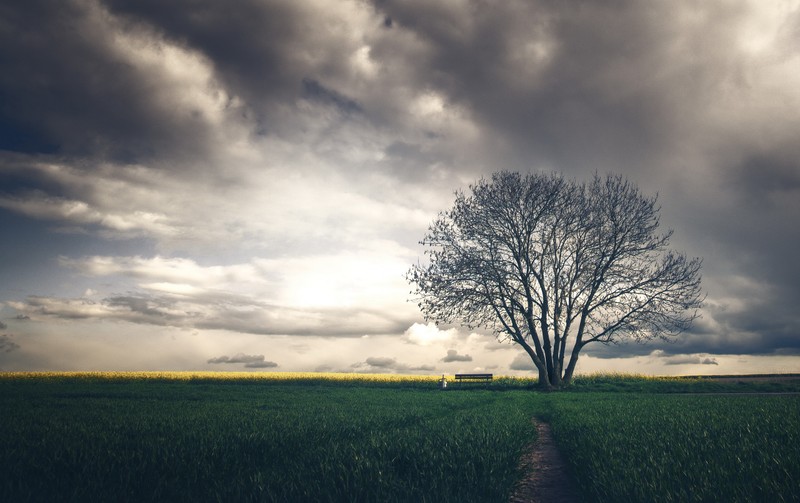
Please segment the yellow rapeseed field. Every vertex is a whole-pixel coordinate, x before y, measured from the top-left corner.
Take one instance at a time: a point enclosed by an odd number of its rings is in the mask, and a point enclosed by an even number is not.
[[[441,375],[370,374],[362,373],[287,372],[243,372],[191,371],[46,371],[42,372],[4,372],[0,374],[3,378],[46,378],[109,379],[113,380],[126,379],[142,379],[186,381],[199,379],[206,380],[263,380],[274,381],[318,380],[343,382],[353,381],[370,382],[435,382],[441,379]]]

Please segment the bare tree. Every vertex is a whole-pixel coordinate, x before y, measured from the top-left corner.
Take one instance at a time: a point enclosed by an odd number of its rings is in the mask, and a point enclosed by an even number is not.
[[[469,193],[457,192],[454,208],[439,214],[420,243],[426,247],[427,263],[414,265],[407,274],[427,320],[491,329],[500,338],[521,345],[538,369],[540,385],[555,388],[570,383],[581,351],[590,342],[613,343],[624,337],[640,341],[655,338],[667,339],[689,328],[701,304],[700,281],[701,261],[667,249],[672,231],[659,234],[657,197],[644,197],[635,185],[619,176],[596,177],[589,183],[581,183],[553,175],[499,172],[470,186]]]

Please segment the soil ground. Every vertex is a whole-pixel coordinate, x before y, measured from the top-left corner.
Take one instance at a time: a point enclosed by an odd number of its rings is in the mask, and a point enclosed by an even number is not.
[[[527,474],[519,483],[510,499],[510,503],[571,503],[579,501],[578,495],[570,478],[565,462],[554,441],[549,424],[533,420],[537,429],[538,439],[523,456],[521,463]]]

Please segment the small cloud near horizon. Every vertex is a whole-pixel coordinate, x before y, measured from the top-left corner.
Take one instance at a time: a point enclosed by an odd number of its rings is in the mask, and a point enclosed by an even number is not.
[[[208,359],[206,363],[215,364],[232,364],[243,363],[245,368],[273,368],[278,366],[278,364],[274,362],[265,360],[265,355],[247,355],[243,353],[238,353],[231,357],[224,355]]]
[[[435,366],[428,365],[411,366],[407,364],[399,362],[394,358],[388,357],[368,357],[365,361],[352,364],[351,368],[356,369],[357,372],[368,372],[378,370],[384,371],[401,372],[409,371],[412,372],[418,371],[431,372],[435,370]]]
[[[509,367],[511,370],[526,371],[535,371],[536,368],[533,362],[530,358],[526,353],[519,353],[512,361]]]
[[[459,355],[456,350],[447,350],[447,355],[440,360],[441,361],[446,363],[453,362],[469,362],[473,360],[471,356],[467,354],[463,355]]]
[[[663,350],[654,350],[650,356],[653,357],[658,358],[666,365],[684,365],[691,364],[714,365],[719,365],[716,358],[708,356],[685,354],[667,355]]]

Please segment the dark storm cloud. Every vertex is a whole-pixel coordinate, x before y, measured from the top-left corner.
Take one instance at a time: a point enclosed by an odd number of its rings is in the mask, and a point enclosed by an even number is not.
[[[282,1],[264,2],[256,0],[242,0],[233,5],[225,5],[215,2],[178,1],[166,6],[162,2],[149,0],[141,1],[113,0],[105,2],[112,12],[138,20],[176,38],[201,51],[211,59],[220,70],[221,78],[238,93],[248,97],[248,101],[268,103],[295,99],[306,70],[295,56],[308,38],[324,43],[324,28],[317,24],[308,9],[298,2]],[[335,60],[327,63],[333,68],[339,66]]]
[[[229,95],[241,101],[237,111],[255,139],[266,137],[286,139],[297,142],[328,159],[337,161],[337,169],[346,172],[385,170],[401,181],[421,182],[420,174],[428,173],[429,165],[444,161],[448,167],[461,149],[456,137],[452,141],[456,144],[441,144],[434,140],[447,138],[441,126],[422,120],[412,113],[414,99],[434,87],[428,78],[439,71],[430,67],[429,48],[421,46],[409,30],[395,34],[378,10],[362,2],[311,5],[303,2],[241,0],[233,6],[209,2],[183,1],[167,5],[156,1],[131,2],[126,0],[109,0],[104,3],[113,14],[140,24],[201,54],[211,62],[216,79]],[[428,141],[426,149],[440,157],[429,163],[417,163],[391,157],[380,161],[354,161],[350,156],[364,140],[372,147],[391,144],[400,138]]]
[[[258,176],[225,155],[234,144],[254,165],[275,169],[274,180],[318,164],[353,184],[371,182],[376,173],[387,176],[382,192],[366,185],[365,195],[388,194],[406,204],[431,203],[432,186],[448,194],[477,177],[499,169],[554,169],[579,178],[607,170],[628,176],[648,193],[660,192],[666,220],[689,255],[702,255],[709,303],[695,328],[672,343],[586,347],[595,356],[666,354],[797,354],[800,347],[800,262],[796,257],[800,242],[800,146],[796,61],[799,56],[800,9],[781,16],[774,36],[758,19],[760,3],[732,2],[541,1],[465,2],[394,1],[311,3],[288,0],[240,0],[233,4],[201,0],[69,0],[58,2],[31,0],[0,5],[0,160],[0,207],[77,230],[112,229],[114,238],[150,236],[156,241],[207,231],[197,211],[222,190],[218,178],[245,185]],[[289,309],[240,298],[128,294],[92,301],[62,296],[33,296],[16,304],[23,313],[61,319],[105,318],[139,323],[273,334],[361,336],[365,333],[401,333],[415,321],[365,309]],[[273,244],[291,240],[286,229],[303,226],[290,220],[269,234],[257,221],[269,210],[236,204],[208,211],[208,216],[249,211],[219,225]],[[185,175],[180,182],[118,167],[128,163]],[[413,243],[420,236],[402,236],[385,224],[378,239]],[[343,235],[351,226],[331,213],[327,226]],[[273,143],[281,143],[285,157],[271,158]],[[164,247],[178,254],[192,245]],[[281,195],[264,188],[264,200]],[[311,190],[303,201],[321,199]],[[192,197],[175,198],[178,189]]]
[[[503,154],[507,168],[524,169],[546,165],[572,173],[614,170],[652,171],[663,168],[653,163],[675,146],[673,142],[682,138],[681,129],[701,117],[714,95],[742,85],[741,70],[747,57],[731,49],[738,46],[735,29],[748,12],[746,6],[727,2],[689,2],[645,3],[633,1],[597,2],[505,2],[501,5],[472,1],[460,7],[440,3],[379,1],[375,4],[404,29],[409,30],[426,43],[425,56],[413,67],[419,83],[442,91],[451,100],[463,104],[476,115],[481,126],[512,147]],[[377,56],[391,58],[392,51],[387,44]]]
[[[344,113],[353,113],[362,111],[361,106],[355,101],[341,94],[334,90],[327,88],[314,79],[308,78],[302,79],[303,89],[303,95],[308,99],[320,102],[326,105],[332,105]]]
[[[41,170],[31,168],[30,159],[23,155],[15,154],[6,154],[2,160],[3,175],[0,179],[0,196],[4,195],[29,194],[33,193],[48,194],[52,197],[64,197],[70,195],[69,188],[59,181]]]
[[[140,22],[185,43],[211,60],[223,85],[247,104],[242,113],[254,114],[257,134],[285,133],[287,126],[295,121],[290,106],[301,97],[331,105],[346,113],[359,112],[361,107],[356,100],[327,84],[328,80],[340,80],[347,77],[351,30],[344,22],[332,22],[326,13],[302,2],[243,0],[231,5],[209,2],[180,1],[166,6],[161,2],[147,0],[143,1],[111,0],[106,3],[112,12]],[[349,8],[342,3],[341,9]]]
[[[163,53],[161,34],[144,24],[112,18],[101,4],[89,1],[54,2],[33,0],[8,3],[2,7],[3,29],[0,33],[0,60],[3,70],[0,74],[0,149],[30,153],[56,153],[97,159],[101,157],[127,162],[151,161],[176,155],[197,158],[197,154],[206,154],[211,132],[201,110],[186,114],[178,104],[182,87],[158,72],[170,70],[158,62],[137,60],[137,51]]]
[[[379,1],[375,3],[399,28],[413,31],[428,47],[415,69],[417,78],[470,110],[483,130],[501,139],[506,151],[493,151],[503,168],[552,168],[572,174],[611,171],[628,175],[648,192],[660,191],[670,216],[681,215],[679,233],[696,237],[694,251],[705,256],[707,279],[740,274],[763,286],[758,296],[772,305],[764,312],[758,298],[740,296],[746,305],[734,313],[704,313],[726,327],[724,335],[691,337],[682,349],[766,353],[798,347],[800,321],[792,314],[800,301],[800,262],[794,258],[800,245],[800,227],[791,224],[800,214],[800,169],[797,137],[798,111],[777,105],[792,86],[780,81],[755,86],[764,70],[742,47],[749,42],[743,26],[758,12],[744,3],[714,2],[697,3],[585,2],[506,2],[502,6],[470,1],[470,11],[438,3]],[[781,21],[785,23],[771,48],[775,65],[797,58],[800,44],[787,33],[796,33],[800,10]],[[681,205],[683,194],[668,189],[694,183],[697,188],[691,202]],[[738,106],[747,111],[716,124],[709,119]],[[702,157],[682,158],[692,148],[704,153]],[[742,295],[717,289],[711,297]],[[390,48],[381,45],[379,55],[390,57]],[[633,346],[610,348],[623,354]]]
[[[763,355],[800,355],[800,338],[797,331],[800,321],[794,313],[775,313],[774,310],[758,311],[757,307],[748,307],[733,313],[712,311],[705,316],[713,320],[713,325],[702,319],[688,332],[668,341],[658,339],[644,343],[623,341],[618,344],[591,344],[586,346],[585,353],[597,358],[610,358],[644,356],[656,351],[666,355],[704,354]],[[781,303],[776,309],[784,309]]]
[[[434,145],[421,143],[413,143],[402,141],[395,141],[387,145],[384,150],[385,158],[382,164],[389,165],[398,171],[403,172],[405,177],[411,178],[413,173],[418,173],[418,182],[423,183],[430,173],[420,168],[434,166],[438,164],[443,164],[448,165],[453,164],[455,160],[455,156],[436,148]],[[436,133],[426,133],[429,138]]]
[[[359,70],[358,54],[368,62],[370,47],[396,43],[385,39],[392,31],[384,28],[382,16],[365,3],[309,4],[305,2],[241,0],[232,5],[187,0],[168,4],[153,1],[97,0],[69,0],[54,6],[40,0],[4,5],[2,9],[9,28],[0,32],[0,58],[4,70],[0,76],[0,149],[29,154],[51,154],[89,176],[105,159],[120,164],[136,163],[178,174],[202,175],[229,184],[236,184],[240,161],[225,157],[232,146],[278,139],[292,145],[291,160],[311,151],[346,172],[381,169],[415,180],[429,165],[389,158],[383,161],[355,161],[350,157],[361,148],[360,141],[375,149],[407,135],[431,138],[437,131],[417,131],[414,120],[409,127],[409,102],[426,84],[410,78],[403,45],[387,61],[378,61],[374,71]],[[22,185],[36,187],[50,182],[27,180]],[[427,147],[446,156],[448,148]],[[269,160],[261,164],[286,163],[285,159]],[[42,195],[58,196],[45,188]]]
[[[399,90],[437,90],[451,103],[466,107],[486,134],[506,145],[499,154],[503,169],[548,166],[568,172],[579,172],[662,169],[652,161],[674,145],[684,124],[696,118],[701,105],[723,85],[737,86],[742,59],[730,51],[733,29],[746,9],[725,2],[645,4],[638,2],[506,2],[501,6],[476,1],[463,6],[425,2],[375,1],[375,23],[393,27],[367,36],[373,58],[388,69],[373,84],[385,93],[355,85],[350,62],[355,47],[348,39],[351,29],[340,23],[326,23],[325,13],[294,1],[241,1],[232,6],[214,3],[110,0],[101,4],[124,21],[125,28],[179,44],[207,57],[224,89],[244,99],[246,109],[254,110],[262,132],[278,130],[287,119],[281,112],[303,96],[319,99],[344,111],[363,110],[378,127],[392,123],[392,115],[379,110],[405,109]],[[144,94],[113,83],[115,79],[134,87],[143,79],[126,68],[116,72],[101,49],[103,40],[73,40],[64,27],[85,22],[88,2],[47,9],[36,3],[20,14],[19,26],[31,25],[40,15],[52,41],[66,39],[60,54],[46,56],[65,63],[36,67],[52,67],[49,83],[64,96],[59,102],[89,104],[85,115],[90,123],[96,100],[125,103],[126,112],[97,113],[110,127],[89,126],[88,131],[104,131],[115,144],[142,154],[159,138],[182,144],[176,137],[193,138],[202,145],[202,134],[190,134],[192,124],[173,124],[170,118],[148,113],[153,103],[136,101]],[[65,90],[55,84],[61,67],[70,67],[72,59],[86,51],[93,70],[70,74]],[[71,100],[69,82],[81,89],[108,72],[113,80],[103,87]],[[33,120],[43,143],[61,144],[67,134],[42,125],[43,120]],[[21,67],[31,54],[42,59],[34,43],[28,50],[14,51]],[[40,102],[35,86],[23,96],[32,105]],[[23,94],[25,71],[11,94]],[[413,50],[405,45],[408,32],[417,40]],[[43,115],[47,107],[33,105],[34,117]],[[15,114],[13,124],[24,130],[20,114]],[[62,106],[53,107],[52,117],[58,117]],[[136,141],[141,131],[147,132],[145,141]],[[65,124],[78,115],[65,113]],[[162,123],[166,132],[151,128]]]
[[[668,40],[671,18],[650,5],[635,2],[597,3],[508,2],[501,5],[471,2],[469,11],[438,3],[377,2],[399,26],[412,31],[428,44],[427,58],[415,67],[419,80],[440,90],[453,101],[464,104],[477,115],[484,128],[511,143],[515,152],[507,152],[508,168],[525,168],[544,162],[566,171],[604,169],[643,160],[664,132],[661,120],[666,105],[661,88],[645,77],[645,72],[652,74],[664,60],[663,47],[673,41]]]
[[[791,158],[782,158],[777,156],[785,153],[770,154],[758,153],[753,153],[740,164],[737,183],[740,190],[747,189],[747,195],[753,198],[751,203],[756,206],[773,204],[772,197],[777,194],[785,193],[794,194],[800,191],[800,160],[797,156],[800,152],[800,147],[797,151],[792,153]]]

